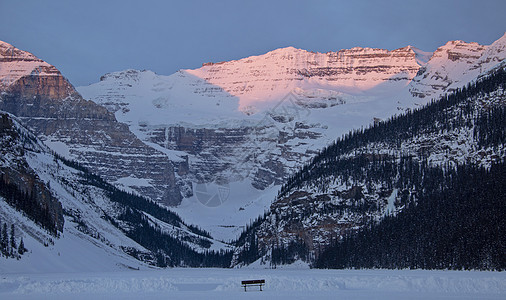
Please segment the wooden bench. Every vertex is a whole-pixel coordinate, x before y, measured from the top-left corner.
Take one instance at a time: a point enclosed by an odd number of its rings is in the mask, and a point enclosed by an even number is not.
[[[262,287],[265,283],[265,280],[263,279],[261,280],[247,280],[241,281],[241,283],[245,290],[245,292],[247,291],[247,287],[250,286],[258,286],[260,287],[260,291],[262,291]]]

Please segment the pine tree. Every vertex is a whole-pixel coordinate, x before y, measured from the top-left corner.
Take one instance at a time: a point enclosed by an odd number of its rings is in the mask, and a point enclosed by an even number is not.
[[[15,227],[13,223],[11,226],[11,230],[10,245],[13,250],[17,248],[15,238]]]
[[[7,257],[9,252],[8,246],[8,242],[9,240],[8,238],[7,225],[8,224],[4,223],[2,229],[1,245],[2,251]]]
[[[26,249],[25,250],[23,239],[21,238],[18,248],[18,254],[23,255],[25,253]]]

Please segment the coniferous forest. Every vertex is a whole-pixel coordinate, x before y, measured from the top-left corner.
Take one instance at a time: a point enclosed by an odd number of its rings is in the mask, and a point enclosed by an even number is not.
[[[55,236],[58,234],[58,226],[48,207],[38,202],[33,192],[29,193],[22,191],[17,185],[8,182],[4,179],[4,175],[0,173],[0,194],[6,201],[6,202],[19,211],[23,212],[29,218]]]
[[[427,164],[422,153],[420,161],[402,157],[399,164],[384,164],[377,170],[381,177],[390,174],[399,177],[396,187],[402,190],[416,191],[415,195],[405,196],[401,201],[405,207],[398,215],[386,217],[378,223],[373,221],[357,233],[351,233],[342,240],[337,241],[318,257],[314,266],[321,268],[404,268],[506,270],[506,172],[504,160],[496,161],[489,169],[470,164],[457,165],[457,167],[443,166],[432,167]],[[477,113],[472,98],[498,90],[504,91],[506,83],[505,70],[501,69],[488,78],[445,97],[417,111],[396,118],[362,132],[357,132],[343,138],[344,147],[339,147],[339,142],[326,149],[316,161],[332,156],[337,157],[342,148],[353,147],[379,139],[385,139],[391,143],[399,143],[405,139],[423,132],[437,133],[473,125],[476,142],[481,148],[496,148],[504,144],[506,135],[506,113],[504,104],[490,107]],[[384,136],[375,135],[377,130],[384,132]],[[451,108],[458,108],[458,114],[452,113]],[[329,165],[339,165],[338,159],[335,164]],[[379,164],[373,161],[372,166]]]
[[[20,238],[19,242],[17,242],[15,225],[11,224],[9,227],[7,223],[2,223],[0,220],[0,257],[21,259],[21,257],[28,249],[25,248],[23,238]]]
[[[347,236],[330,247],[319,256],[314,266],[321,268],[397,268],[502,270],[506,269],[506,175],[505,162],[494,165],[488,170],[471,166],[463,166],[444,172],[438,169],[427,169],[422,171],[424,178],[415,202],[408,203],[407,207],[396,216],[387,216],[378,224],[372,223],[357,233]]]

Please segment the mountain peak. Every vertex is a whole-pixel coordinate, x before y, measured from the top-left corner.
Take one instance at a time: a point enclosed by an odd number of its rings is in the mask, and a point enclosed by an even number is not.
[[[447,60],[455,62],[463,59],[468,61],[472,61],[479,58],[487,47],[479,44],[475,42],[468,43],[461,40],[453,40],[455,41],[450,41],[436,50],[431,58],[433,62],[441,60],[442,61],[447,61]]]
[[[301,49],[293,47],[294,46],[286,46],[288,47],[284,47],[276,49],[270,52],[292,52],[307,51],[302,49]]]
[[[0,41],[0,90],[4,90],[23,77],[29,75],[61,76],[60,72],[53,66],[42,60],[30,53],[19,49],[6,42]]]
[[[489,47],[499,47],[504,48],[506,45],[506,31],[501,37],[492,43]]]
[[[13,58],[20,58],[32,60],[36,60],[41,62],[43,61],[39,59],[29,52],[23,51],[6,42],[0,40],[0,58],[3,63],[6,59]]]
[[[115,72],[107,73],[100,77],[100,81],[113,80],[119,80],[136,81],[138,80],[140,76],[147,75],[153,76],[157,75],[152,71],[148,70],[126,69],[128,70],[119,71]]]
[[[297,55],[310,53],[314,53],[316,52],[312,52],[302,49],[296,48],[292,46],[288,46],[288,47],[279,48],[268,52],[264,54],[258,57],[262,57],[281,56],[281,57],[289,55]],[[254,58],[252,57],[248,57],[247,59]]]
[[[449,41],[444,45],[438,48],[436,51],[440,50],[442,51],[446,50],[463,49],[473,49],[486,47],[476,42],[467,42],[460,40],[451,40],[453,41]]]

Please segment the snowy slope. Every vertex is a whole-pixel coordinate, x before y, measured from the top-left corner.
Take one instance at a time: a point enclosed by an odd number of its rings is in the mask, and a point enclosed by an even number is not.
[[[83,233],[76,229],[76,224],[68,220],[65,225],[64,232],[60,238],[55,238],[23,215],[8,205],[1,198],[0,203],[0,214],[3,221],[16,226],[18,242],[21,236],[28,251],[20,260],[0,258],[0,272],[4,274],[15,271],[24,273],[69,272],[115,271],[130,268],[147,268],[147,266],[122,252],[101,241]],[[131,245],[133,243],[124,238],[122,240],[117,237],[121,234],[117,231],[115,241]]]
[[[19,271],[34,272],[117,270],[131,266],[137,268],[143,264],[124,253],[119,247],[133,247],[142,251],[146,250],[125,236],[123,232],[104,219],[104,210],[113,208],[105,196],[104,192],[84,184],[79,171],[65,165],[55,157],[49,149],[26,129],[11,115],[15,129],[20,135],[30,137],[11,141],[10,147],[10,153],[1,157],[1,167],[5,170],[27,170],[34,173],[38,181],[42,182],[51,193],[62,205],[65,221],[63,230],[58,237],[37,225],[23,213],[16,210],[0,197],[0,217],[3,223],[15,224],[18,242],[23,237],[25,247],[30,251],[23,255],[20,261],[13,259],[0,258],[0,269],[4,272],[10,269]],[[20,147],[24,151],[11,151]]]

